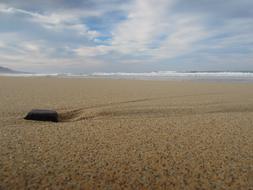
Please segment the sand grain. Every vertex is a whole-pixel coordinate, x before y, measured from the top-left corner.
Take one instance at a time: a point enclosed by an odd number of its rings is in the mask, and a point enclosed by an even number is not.
[[[0,189],[146,189],[253,189],[253,83],[223,83],[199,82],[112,80],[90,79],[36,78],[18,78],[0,77]],[[57,123],[27,121],[23,120],[24,115],[33,108],[57,109],[63,122]]]

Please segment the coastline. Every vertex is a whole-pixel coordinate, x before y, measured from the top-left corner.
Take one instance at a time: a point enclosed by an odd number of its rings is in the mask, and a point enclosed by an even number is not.
[[[88,74],[83,74],[61,73],[31,73],[27,74],[27,73],[23,74],[19,73],[20,74],[0,74],[0,77],[23,77],[27,78],[34,77],[44,77],[61,78],[92,79],[100,79],[107,80],[105,79],[122,80],[146,80],[153,81],[151,80],[158,81],[194,81],[217,82],[249,82],[247,83],[253,82],[253,72],[246,72],[240,71],[242,72],[214,71],[191,71],[187,72],[165,71],[156,71],[158,72],[138,73],[125,73],[121,72],[109,73],[101,73],[97,72]]]

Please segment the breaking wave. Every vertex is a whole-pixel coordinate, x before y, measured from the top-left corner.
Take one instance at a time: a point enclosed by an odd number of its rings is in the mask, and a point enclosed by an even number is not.
[[[233,80],[246,80],[253,81],[253,72],[212,72],[208,71],[204,72],[194,71],[187,72],[167,71],[159,71],[155,72],[147,72],[137,73],[117,72],[113,72],[109,73],[103,72],[97,72],[90,74],[83,74],[63,73],[59,73],[45,74],[41,73],[31,74],[1,74],[2,76],[31,77],[52,77],[73,78],[106,78],[127,79],[162,79],[167,80],[165,79],[186,80],[194,80],[203,79],[220,80],[224,79]]]

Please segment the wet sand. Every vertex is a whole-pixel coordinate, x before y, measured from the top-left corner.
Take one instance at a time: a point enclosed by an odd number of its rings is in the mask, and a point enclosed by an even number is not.
[[[71,79],[44,77],[40,78],[22,78],[0,77],[0,189],[127,189],[253,189],[253,83],[173,81],[110,80],[96,79]],[[27,112],[34,108],[47,109],[56,109],[60,114],[60,123],[28,121],[23,119]]]

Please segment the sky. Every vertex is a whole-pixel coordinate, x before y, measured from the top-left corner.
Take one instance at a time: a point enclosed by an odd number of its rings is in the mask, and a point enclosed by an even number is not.
[[[253,71],[253,0],[247,0],[42,0],[0,0],[0,65],[14,69],[33,72],[53,73],[57,72],[76,73],[107,72],[145,72],[170,70],[175,71]]]

